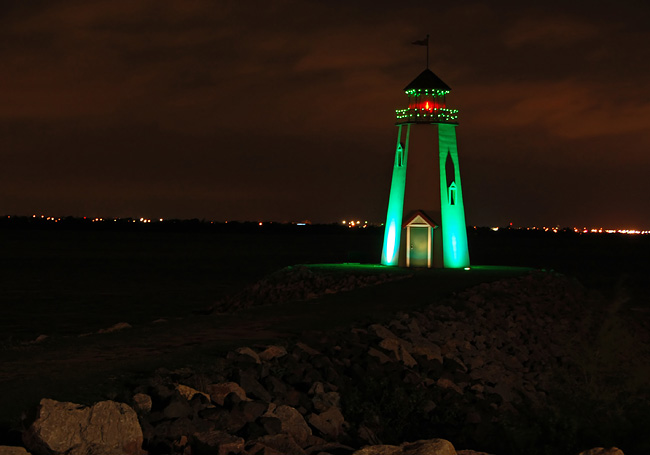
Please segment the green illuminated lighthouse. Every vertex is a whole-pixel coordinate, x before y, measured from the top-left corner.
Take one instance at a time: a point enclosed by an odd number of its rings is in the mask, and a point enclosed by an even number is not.
[[[469,267],[469,256],[462,190],[456,140],[457,110],[446,108],[446,96],[450,91],[449,86],[427,68],[409,84],[404,89],[408,99],[408,108],[396,110],[397,142],[385,228],[381,263],[385,265],[412,267],[459,268]]]

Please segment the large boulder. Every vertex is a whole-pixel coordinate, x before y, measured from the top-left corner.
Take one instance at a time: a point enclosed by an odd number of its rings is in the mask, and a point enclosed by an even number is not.
[[[143,435],[135,411],[126,404],[109,401],[100,402],[90,407],[68,402],[60,402],[49,399],[42,399],[36,411],[36,417],[23,434],[24,445],[33,453],[46,455],[55,454],[78,455],[96,454],[125,455],[142,455]]]

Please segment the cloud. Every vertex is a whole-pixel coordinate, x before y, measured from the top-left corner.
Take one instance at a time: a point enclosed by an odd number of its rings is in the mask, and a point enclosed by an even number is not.
[[[503,32],[503,38],[506,45],[511,48],[517,48],[532,45],[539,45],[547,47],[560,47],[574,44],[594,38],[599,33],[598,26],[572,17],[528,17],[520,19]]]
[[[642,96],[649,88],[637,87],[637,97],[630,93],[627,97],[612,89],[608,84],[568,79],[559,81],[509,82],[495,85],[466,87],[462,98],[471,102],[469,109],[474,111],[474,121],[488,127],[493,126],[515,128],[537,126],[558,137],[574,139],[599,137],[623,134],[636,133],[647,135],[650,122],[650,99]]]

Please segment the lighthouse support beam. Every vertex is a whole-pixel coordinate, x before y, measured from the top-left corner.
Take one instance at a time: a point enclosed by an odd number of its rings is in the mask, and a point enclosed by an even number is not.
[[[439,163],[442,230],[443,263],[445,268],[462,268],[470,266],[463,198],[457,148],[456,135],[455,131],[456,125],[439,123],[438,127],[439,135]],[[453,177],[446,174],[446,163],[449,156],[453,164]]]
[[[402,227],[403,210],[406,181],[406,174],[410,132],[411,124],[406,124],[406,138],[405,143],[402,143],[402,125],[398,125],[398,131],[394,167],[392,176],[387,215],[385,226],[384,239],[381,260],[382,265],[394,266],[398,265]]]

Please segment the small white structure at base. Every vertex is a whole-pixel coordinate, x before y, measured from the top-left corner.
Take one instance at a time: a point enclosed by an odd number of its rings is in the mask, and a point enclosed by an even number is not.
[[[403,229],[406,229],[406,267],[424,267],[431,268],[433,259],[433,242],[434,229],[439,227],[423,210],[417,210],[408,218],[404,224]]]

